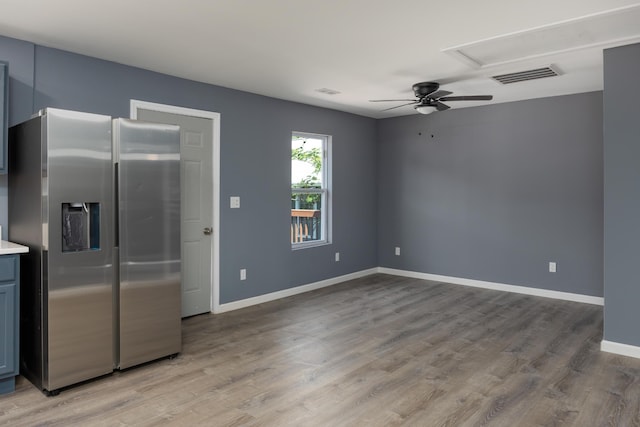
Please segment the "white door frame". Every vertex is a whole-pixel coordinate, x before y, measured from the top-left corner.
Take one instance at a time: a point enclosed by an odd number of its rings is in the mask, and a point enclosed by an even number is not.
[[[220,193],[220,113],[162,104],[130,99],[130,118],[137,119],[138,109],[155,111],[180,115],[211,119],[212,125],[213,145],[212,149],[213,201],[212,211],[213,215],[213,228],[212,251],[213,255],[211,277],[211,291],[210,311],[214,313],[220,313],[219,263],[220,229],[220,205],[219,201]]]

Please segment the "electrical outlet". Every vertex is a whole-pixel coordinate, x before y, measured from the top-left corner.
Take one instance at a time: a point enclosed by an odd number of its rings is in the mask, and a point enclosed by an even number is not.
[[[244,269],[240,269],[240,280],[242,281],[246,280],[246,269],[242,268]]]
[[[340,254],[341,253],[337,252],[335,254],[335,261],[338,262],[340,261]]]
[[[240,197],[238,196],[231,196],[230,199],[230,208],[235,209],[241,208],[240,207]]]
[[[400,256],[401,251],[400,248],[401,247],[395,247],[395,254],[396,256]]]
[[[557,265],[556,262],[549,262],[549,272],[554,273],[556,273],[557,269]]]

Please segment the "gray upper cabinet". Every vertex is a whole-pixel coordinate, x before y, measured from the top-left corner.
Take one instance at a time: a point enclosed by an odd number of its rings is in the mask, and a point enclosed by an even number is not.
[[[8,104],[9,80],[8,63],[0,61],[0,174],[6,174],[8,171],[7,157],[8,135]]]
[[[8,63],[0,61],[0,174],[6,174],[8,171],[7,157],[8,135],[8,96],[9,80]]]

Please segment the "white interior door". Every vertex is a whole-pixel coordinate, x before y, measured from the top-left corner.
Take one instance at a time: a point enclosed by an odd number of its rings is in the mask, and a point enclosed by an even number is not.
[[[135,115],[138,120],[160,123],[177,124],[181,129],[181,191],[182,197],[181,212],[182,216],[181,235],[182,273],[182,316],[185,317],[212,311],[213,265],[213,239],[217,234],[213,218],[214,195],[213,186],[213,157],[214,127],[210,118],[157,110],[154,105],[137,106]]]

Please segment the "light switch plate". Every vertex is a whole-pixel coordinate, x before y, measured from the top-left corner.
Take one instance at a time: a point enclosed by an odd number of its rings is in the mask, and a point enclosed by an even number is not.
[[[239,208],[240,208],[240,197],[238,196],[231,196],[230,199],[230,208],[234,209]]]

